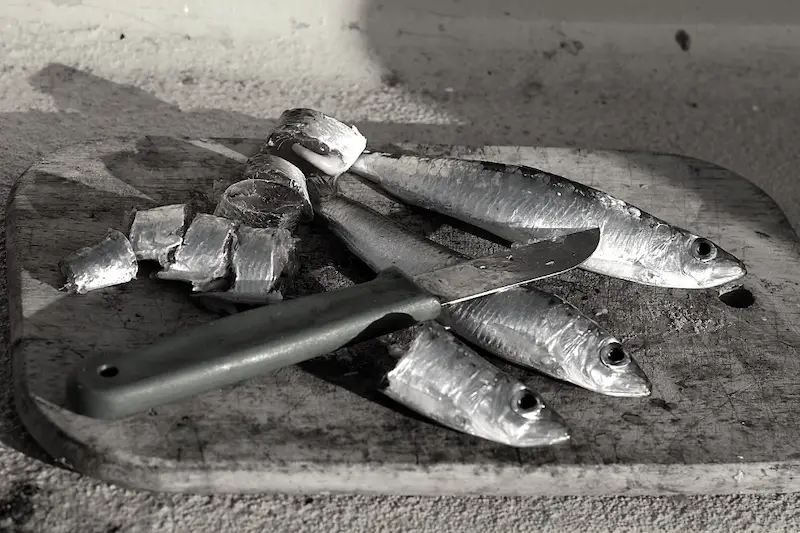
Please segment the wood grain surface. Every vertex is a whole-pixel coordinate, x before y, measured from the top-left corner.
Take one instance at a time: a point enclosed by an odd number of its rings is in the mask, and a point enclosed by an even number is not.
[[[132,283],[83,295],[64,294],[57,262],[72,251],[99,240],[110,227],[124,230],[129,210],[188,201],[209,213],[226,186],[242,177],[243,157],[257,152],[259,139],[192,140],[166,137],[109,139],[65,148],[32,166],[12,190],[7,217],[8,270],[16,405],[30,433],[62,464],[88,475],[130,487],[187,492],[326,491],[422,494],[465,493],[528,495],[718,493],[799,490],[800,475],[800,358],[800,244],[775,202],[745,179],[712,164],[678,156],[633,152],[594,152],[563,148],[415,146],[420,152],[532,165],[605,190],[662,218],[711,238],[746,262],[749,272],[736,303],[753,294],[752,306],[736,307],[722,301],[716,291],[669,290],[642,286],[577,270],[536,284],[567,299],[624,339],[654,383],[652,397],[644,399],[607,398],[486,357],[530,384],[574,429],[571,443],[547,449],[515,449],[451,431],[416,416],[375,392],[381,346],[370,342],[233,386],[113,423],[81,417],[64,409],[65,377],[75,361],[101,351],[132,351],[158,338],[213,319],[216,315],[199,307],[185,284],[150,279],[146,267]],[[374,275],[339,243],[319,221],[299,228],[301,268],[293,289],[299,295],[368,280]],[[444,218],[398,205],[349,177],[341,180],[345,192],[421,233],[472,256],[495,250],[501,245],[466,233]]]

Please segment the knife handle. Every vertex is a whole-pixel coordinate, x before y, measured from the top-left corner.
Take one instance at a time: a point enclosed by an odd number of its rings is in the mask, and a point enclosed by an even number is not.
[[[436,319],[442,310],[439,300],[393,266],[381,272],[371,281],[346,288],[285,301],[232,315],[177,334],[140,351],[120,354],[100,354],[84,360],[69,376],[67,387],[67,406],[78,414],[101,419],[117,419],[232,384],[332,352],[342,347],[408,327],[420,322]]]

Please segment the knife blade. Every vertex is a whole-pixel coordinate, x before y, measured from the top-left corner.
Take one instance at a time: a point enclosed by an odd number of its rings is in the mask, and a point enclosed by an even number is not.
[[[599,242],[600,230],[594,228],[570,234],[553,241],[542,241],[411,277],[396,268],[384,269],[371,281],[342,289],[305,296],[232,315],[177,334],[140,351],[116,354],[98,354],[81,361],[70,374],[67,381],[67,407],[76,413],[94,418],[117,419],[227,386],[422,322],[436,319],[444,306],[489,294],[565,272],[578,266],[593,254]]]

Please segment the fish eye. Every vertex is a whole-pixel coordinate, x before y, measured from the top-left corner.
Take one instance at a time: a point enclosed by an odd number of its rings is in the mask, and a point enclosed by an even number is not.
[[[691,245],[691,252],[694,257],[702,261],[708,261],[714,258],[717,253],[717,248],[712,242],[704,238],[696,238]]]
[[[544,407],[543,404],[536,394],[527,389],[520,389],[512,396],[512,406],[513,410],[522,415],[530,414],[539,411]]]
[[[631,361],[630,357],[620,343],[611,343],[601,348],[600,357],[601,361],[607,366],[611,368],[622,368],[628,365]]]

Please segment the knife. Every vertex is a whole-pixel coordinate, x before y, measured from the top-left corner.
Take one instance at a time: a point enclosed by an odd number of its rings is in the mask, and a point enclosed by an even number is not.
[[[140,351],[117,354],[100,354],[84,360],[69,374],[67,384],[67,407],[80,415],[103,419],[118,419],[209,391],[227,386],[422,322],[436,319],[444,306],[479,297],[565,272],[578,266],[593,254],[599,242],[600,230],[596,228],[570,234],[555,240],[542,241],[411,277],[394,267],[381,271],[373,280],[342,289],[305,296],[232,315],[177,334]]]

